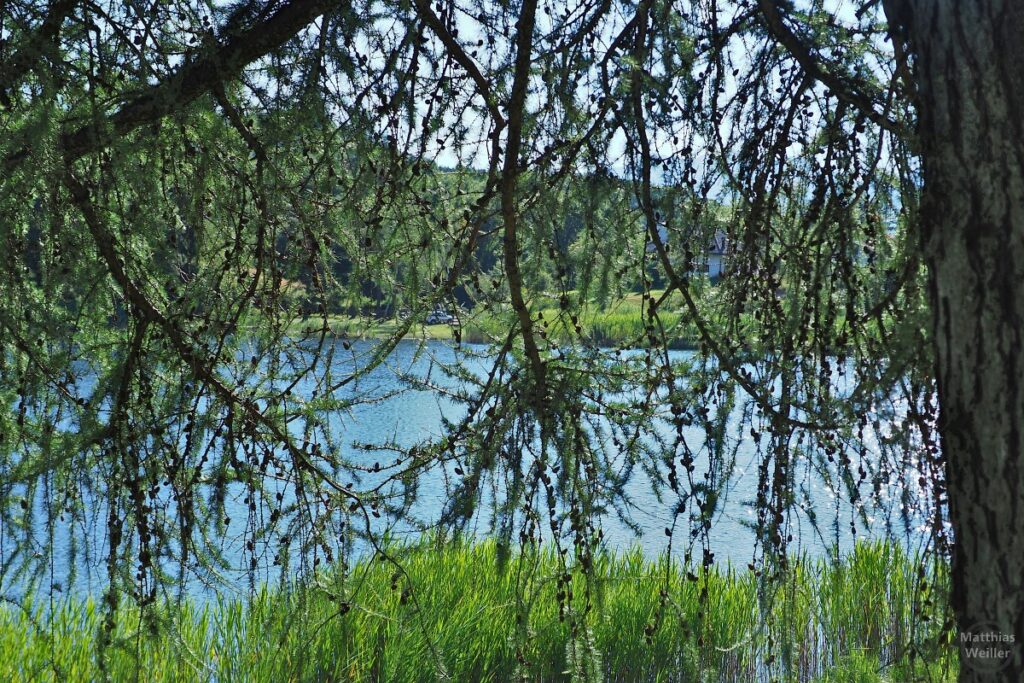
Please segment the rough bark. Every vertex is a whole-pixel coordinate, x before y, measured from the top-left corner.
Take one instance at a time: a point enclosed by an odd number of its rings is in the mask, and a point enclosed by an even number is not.
[[[961,681],[1024,681],[1024,591],[1024,338],[1024,71],[1024,3],[1012,0],[890,0],[885,4],[891,21],[897,20],[914,56],[919,102],[919,140],[924,170],[923,253],[928,266],[941,415],[939,427],[946,461],[950,515],[954,531],[953,604],[961,633],[997,630],[1015,642],[999,644],[1013,653],[997,667],[961,656]]]

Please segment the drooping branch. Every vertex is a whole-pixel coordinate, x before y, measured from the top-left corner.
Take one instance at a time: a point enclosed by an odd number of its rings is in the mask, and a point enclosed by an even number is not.
[[[741,371],[741,364],[708,326],[690,290],[687,280],[672,264],[665,241],[660,234],[654,207],[653,172],[653,158],[650,139],[646,127],[642,69],[638,66],[631,78],[629,100],[635,125],[635,142],[627,131],[627,137],[639,154],[639,180],[637,191],[647,230],[647,234],[669,283],[665,296],[674,290],[681,294],[684,304],[696,327],[701,341],[718,361],[723,369],[756,403],[763,412],[781,425],[811,429],[826,429],[833,426],[827,423],[806,421],[791,416],[787,405],[784,413],[764,391],[755,386],[750,377]],[[645,63],[648,47],[647,43],[650,2],[643,2],[638,5],[635,19],[636,31],[632,53],[635,64],[640,65]]]
[[[496,128],[500,131],[506,124],[505,120],[494,97],[492,89],[487,79],[481,72],[478,66],[431,8],[430,3],[425,0],[416,0],[415,4],[419,15],[424,22],[441,41],[450,52],[453,59],[467,72],[477,88],[480,95],[484,100],[488,110],[495,123]]]
[[[319,478],[336,492],[361,504],[360,496],[348,487],[340,485],[328,474],[316,467],[285,430],[259,409],[255,402],[237,394],[215,373],[215,363],[186,338],[184,333],[168,317],[139,287],[127,271],[122,257],[118,254],[114,237],[105,227],[92,203],[89,189],[68,170],[63,178],[75,207],[80,211],[95,245],[109,272],[141,319],[156,324],[167,338],[182,361],[226,403],[238,408],[252,423],[261,425],[268,431],[275,441],[289,452],[296,466]]]
[[[332,4],[327,0],[292,0],[281,7],[276,13],[245,30],[238,32],[212,50],[185,64],[173,74],[127,103],[114,113],[61,135],[60,144],[65,162],[71,162],[100,149],[140,127],[157,121],[168,115],[185,107],[217,86],[233,79],[247,65],[278,48],[321,15]],[[13,170],[30,155],[27,145],[8,156],[3,163],[6,170]]]
[[[24,46],[14,54],[8,62],[0,65],[0,104],[8,108],[11,104],[7,92],[18,85],[22,78],[39,64],[39,58],[52,49],[59,36],[62,25],[78,3],[74,0],[57,0],[48,7],[45,17],[34,34],[24,40]]]
[[[831,90],[836,97],[852,105],[868,119],[884,130],[897,135],[906,135],[905,127],[877,109],[873,98],[865,92],[862,85],[832,71],[811,53],[810,49],[785,22],[776,0],[757,0],[766,27],[771,34],[792,56],[807,74]]]

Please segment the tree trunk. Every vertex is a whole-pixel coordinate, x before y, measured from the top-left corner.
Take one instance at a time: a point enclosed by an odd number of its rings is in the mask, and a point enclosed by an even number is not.
[[[902,29],[915,59],[924,190],[922,214],[924,256],[928,265],[941,418],[939,427],[946,464],[950,515],[954,534],[952,599],[961,643],[961,681],[1024,681],[1024,591],[1024,315],[1024,70],[1024,4],[1018,0],[888,0],[886,7],[898,33]]]

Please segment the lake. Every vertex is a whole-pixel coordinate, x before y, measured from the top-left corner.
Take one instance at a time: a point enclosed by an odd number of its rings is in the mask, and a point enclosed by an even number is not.
[[[459,362],[478,376],[488,370],[486,348],[470,346],[459,352],[451,343],[402,341],[385,362],[354,382],[336,390],[336,399],[370,396],[377,399],[325,416],[328,427],[346,458],[367,464],[381,460],[381,455],[366,447],[371,444],[405,447],[425,443],[442,435],[445,420],[457,420],[465,410],[445,395],[444,389],[458,388],[458,384],[438,371],[441,363]],[[801,473],[804,513],[793,519],[791,551],[820,557],[831,549],[849,550],[856,538],[888,536],[914,547],[926,542],[925,520],[916,514],[903,517],[903,494],[917,494],[897,484],[889,485],[875,502],[851,503],[844,489],[835,490],[809,466]],[[736,435],[734,474],[722,496],[708,536],[716,562],[743,566],[751,560],[756,538],[750,525],[757,521],[751,504],[757,496],[759,455],[752,436]],[[637,545],[651,558],[669,550],[670,539],[664,530],[673,524],[673,502],[655,495],[647,475],[638,467],[624,490],[632,502],[626,509],[632,525],[609,513],[599,520],[606,548],[618,551]],[[256,575],[249,574],[252,553],[246,552],[250,510],[242,491],[234,490],[226,498],[228,522],[224,535],[215,543],[224,563],[216,588],[194,581],[185,587],[187,594],[204,599],[218,593],[244,593],[260,580],[273,580],[281,576],[268,551],[258,556]],[[97,506],[91,522],[72,527],[56,523],[53,530],[56,554],[41,588],[80,595],[100,593],[107,577],[101,556],[76,555],[75,577],[68,592],[69,549],[87,540],[101,548],[105,537],[104,522]],[[449,473],[436,468],[421,475],[418,498],[409,512],[424,526],[436,521],[449,500]],[[334,371],[341,376],[365,364],[378,341],[336,342],[334,346]],[[389,520],[384,516],[374,522],[379,532],[387,528],[392,538],[415,540],[421,527],[406,520]],[[15,548],[10,529],[0,527],[0,564],[5,566]],[[484,505],[466,531],[479,537],[488,534],[489,514]],[[688,538],[687,523],[681,519],[682,528],[672,537],[671,553],[681,557]],[[3,575],[3,596],[16,597],[24,591],[24,580]],[[413,389],[400,378],[406,374],[435,381],[437,389]],[[696,426],[684,434],[690,443],[703,443],[704,431]],[[304,380],[293,388],[298,397],[308,396],[314,384]],[[699,450],[694,464],[698,473],[707,465],[707,449]],[[292,571],[308,571],[309,566],[295,553]],[[672,360],[687,360],[693,352],[671,351]],[[355,481],[364,487],[375,482],[372,472]],[[284,505],[294,500],[294,493],[281,488]],[[36,525],[40,544],[44,542],[45,526]],[[673,429],[668,423],[652,425],[654,431]],[[808,520],[811,515],[818,519],[817,530]],[[729,421],[736,426],[740,408]],[[863,504],[868,524],[859,517]],[[917,476],[904,476],[903,481],[916,482]],[[875,445],[868,443],[868,459]],[[836,390],[843,391],[841,378]]]

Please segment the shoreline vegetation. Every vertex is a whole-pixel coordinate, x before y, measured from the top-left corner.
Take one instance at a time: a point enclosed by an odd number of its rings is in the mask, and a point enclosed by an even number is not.
[[[556,298],[548,296],[539,298],[535,306],[539,329],[552,340],[562,342],[578,342],[582,340],[602,347],[650,345],[648,320],[644,313],[643,295],[635,293],[623,296],[607,306],[589,305],[576,315],[561,311]],[[486,343],[507,335],[507,324],[492,313],[463,313],[456,324],[435,324],[415,323],[405,339],[418,339]],[[327,314],[326,319],[332,336],[353,339],[381,339],[393,336],[401,323],[400,319],[367,315]],[[658,314],[665,331],[668,348],[675,350],[693,350],[699,347],[699,335],[695,327],[682,321],[681,302],[670,296],[668,303]],[[294,333],[313,333],[321,328],[324,317],[310,317],[293,322],[289,329]],[[661,296],[662,290],[651,290],[651,296]]]
[[[947,624],[947,564],[933,558],[925,561],[890,543],[861,543],[841,561],[794,559],[772,580],[768,572],[714,565],[707,571],[662,559],[646,559],[639,550],[598,555],[588,580],[564,567],[565,557],[549,547],[523,550],[506,558],[494,540],[437,543],[423,539],[419,544],[388,546],[387,553],[401,567],[380,558],[357,561],[345,571],[337,564],[301,584],[260,589],[246,601],[220,599],[204,604],[191,600],[154,606],[144,613],[131,606],[119,610],[110,642],[101,652],[104,612],[96,602],[55,601],[47,612],[47,597],[38,595],[32,607],[0,604],[0,679],[9,681],[134,680],[140,670],[148,681],[591,681],[955,681],[959,662]]]
[[[696,325],[685,316],[683,303],[678,294],[670,295],[658,308],[659,329],[650,329],[650,314],[645,309],[644,293],[629,293],[603,305],[591,302],[575,314],[560,310],[557,298],[548,295],[537,298],[533,307],[538,330],[554,342],[570,344],[584,342],[603,348],[649,348],[663,345],[671,350],[698,350],[703,342]],[[403,338],[413,340],[432,340],[483,343],[500,342],[508,332],[508,323],[495,312],[461,312],[455,324],[429,324],[417,321]],[[342,339],[386,339],[395,335],[402,321],[396,317],[329,313],[326,317],[330,335]],[[757,331],[759,325],[753,311],[742,314],[739,327],[714,331],[715,336],[726,338],[740,337],[745,352],[768,348]],[[290,334],[315,334],[322,328],[325,317],[314,316],[294,320],[288,327]],[[833,323],[837,335],[842,333],[845,323],[841,315]],[[659,299],[665,290],[650,290],[651,299]],[[868,321],[865,326],[874,332],[878,321]],[[829,353],[842,354],[843,349],[830,346]],[[711,290],[705,290],[703,297],[716,296]]]
[[[497,337],[497,324],[489,320],[474,319],[463,325],[439,324],[414,324],[411,330],[402,338],[410,340],[451,341],[473,344],[490,343]],[[640,316],[619,315],[615,317],[599,314],[594,317],[594,325],[584,329],[584,338],[599,347],[608,348],[619,346],[645,346],[643,333],[631,333],[636,329],[642,329],[643,322]],[[400,324],[399,320],[332,315],[327,317],[331,335],[343,339],[387,339],[395,334]],[[697,337],[670,337],[666,347],[672,350],[695,350],[700,346]],[[320,329],[321,319],[308,319],[295,323],[291,328],[294,333],[314,333]],[[556,332],[550,336],[557,341],[572,340],[568,335]]]

